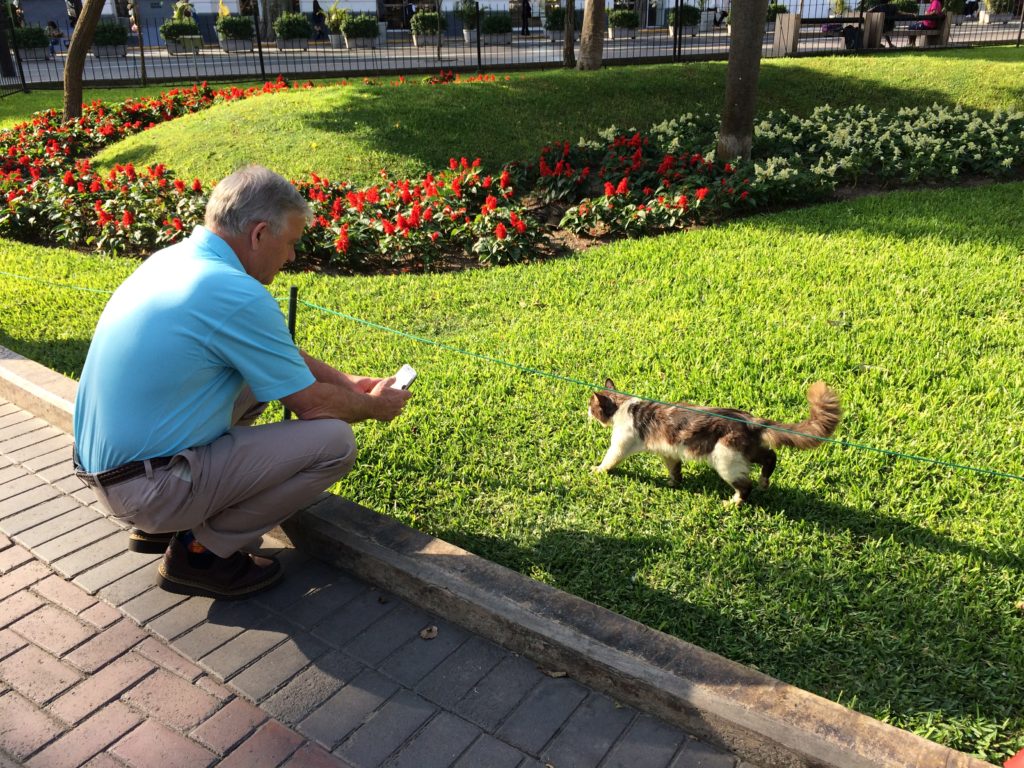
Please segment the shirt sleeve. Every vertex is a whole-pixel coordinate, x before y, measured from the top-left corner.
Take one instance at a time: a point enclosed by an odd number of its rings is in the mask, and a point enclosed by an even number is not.
[[[237,370],[259,400],[265,402],[281,399],[313,384],[315,379],[288,333],[284,317],[277,303],[270,294],[261,288],[250,300],[241,304],[214,333],[211,339],[211,349],[227,366]]]

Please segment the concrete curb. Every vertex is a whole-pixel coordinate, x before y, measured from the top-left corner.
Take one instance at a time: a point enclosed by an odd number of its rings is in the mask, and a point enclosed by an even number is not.
[[[283,527],[293,542],[316,556],[538,662],[548,670],[561,671],[594,688],[722,746],[756,765],[808,768],[920,768],[983,768],[989,764],[880,722],[531,579],[346,500],[325,494],[318,502],[294,516]],[[77,383],[0,347],[0,395],[70,433]]]

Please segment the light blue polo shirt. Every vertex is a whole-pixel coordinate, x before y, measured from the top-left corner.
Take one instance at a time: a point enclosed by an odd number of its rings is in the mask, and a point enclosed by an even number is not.
[[[77,393],[74,423],[76,445],[82,465],[90,472],[100,472],[135,460],[172,455],[186,448],[208,444],[229,430],[233,404],[245,383],[261,402],[276,400],[306,388],[316,380],[291,339],[280,307],[263,285],[247,274],[228,243],[203,227],[197,227],[188,239],[153,254],[118,288],[103,311],[90,346]]]

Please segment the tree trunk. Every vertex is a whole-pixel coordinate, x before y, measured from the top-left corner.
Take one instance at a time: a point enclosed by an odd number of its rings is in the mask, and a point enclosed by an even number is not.
[[[103,10],[104,0],[86,0],[78,18],[71,36],[65,60],[64,77],[63,120],[66,123],[80,118],[82,114],[83,90],[83,75],[85,58],[92,44],[96,27]]]
[[[577,63],[575,53],[575,0],[566,0],[564,21],[563,28],[563,66],[567,68],[575,68]]]
[[[586,0],[581,35],[580,56],[577,66],[578,70],[596,70],[601,68],[603,52],[603,42],[606,25],[606,16],[604,0]],[[767,0],[763,0],[766,4]]]
[[[759,71],[762,46],[766,21],[768,0],[749,0],[733,3],[730,12],[731,33],[724,107],[723,108],[716,157],[720,162],[739,157],[749,159],[752,146],[754,121],[756,112]]]

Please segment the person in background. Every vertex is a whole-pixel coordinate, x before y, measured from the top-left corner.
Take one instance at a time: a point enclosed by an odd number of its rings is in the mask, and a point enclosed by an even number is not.
[[[58,27],[54,20],[48,20],[46,28],[46,32],[49,38],[49,49],[51,54],[55,54],[60,49],[64,46],[62,42],[64,36],[62,31]]]
[[[915,30],[926,30],[939,29],[939,20],[932,18],[919,21],[915,21],[908,24],[908,29]],[[931,1],[924,14],[930,16],[938,15],[942,14],[942,4],[941,0],[931,0]]]
[[[529,0],[522,0],[521,5],[521,36],[528,36],[530,33],[529,26],[532,15],[532,10]]]
[[[296,348],[277,302],[266,289],[283,266],[296,258],[295,249],[312,215],[308,204],[290,182],[262,166],[247,166],[227,176],[211,191],[203,223],[186,239],[149,256],[117,289],[102,312],[82,371],[74,412],[74,459],[77,476],[90,486],[110,515],[135,527],[129,532],[129,550],[164,553],[157,584],[167,592],[227,599],[243,598],[273,586],[283,574],[278,560],[248,552],[262,535],[312,501],[351,469],[357,456],[351,423],[367,420],[389,421],[401,413],[411,393],[391,386],[396,379],[349,375]],[[299,419],[251,426],[271,400],[279,400]]]
[[[312,16],[314,32],[314,40],[326,39],[326,34],[325,13],[317,0],[313,1]]]
[[[66,10],[69,26],[73,30],[82,11],[82,4],[81,0],[65,0]]]
[[[895,21],[899,14],[899,12],[895,4],[890,2],[881,2],[872,6],[869,12],[876,13],[881,13],[885,14],[882,30],[887,47],[894,48],[895,46],[892,41],[891,35],[895,27]]]

